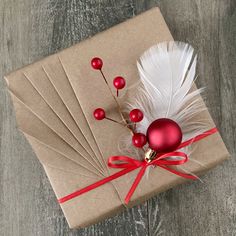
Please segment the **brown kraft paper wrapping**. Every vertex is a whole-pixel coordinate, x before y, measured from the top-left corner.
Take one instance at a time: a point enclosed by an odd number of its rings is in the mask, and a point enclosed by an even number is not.
[[[173,40],[166,24],[158,8],[154,8],[146,12],[97,35],[47,58],[11,73],[5,77],[15,108],[17,121],[19,128],[28,140],[45,170],[57,197],[61,198],[118,171],[113,169],[108,169],[106,163],[108,158],[113,155],[119,155],[118,146],[118,141],[121,135],[126,134],[127,130],[114,123],[107,121],[95,121],[92,114],[93,110],[98,107],[103,107],[108,112],[109,117],[120,120],[121,118],[115,109],[116,105],[99,72],[92,69],[90,65],[91,58],[98,56],[102,58],[104,63],[103,70],[111,87],[113,78],[118,75],[125,76],[128,87],[138,81],[138,74],[136,66],[136,62],[143,52],[151,46],[160,42]],[[138,171],[138,169],[128,174],[62,204],[62,209],[71,228],[83,227],[100,221],[125,209],[124,199]],[[229,155],[219,134],[216,133],[194,144],[194,151],[191,157],[203,165],[199,165],[194,162],[188,162],[185,166],[193,173],[200,174],[215,166],[226,159]],[[157,167],[149,173],[148,179],[144,176],[131,199],[128,207],[138,204],[155,195],[187,180],[170,173]],[[207,110],[202,114],[202,118],[208,122],[211,128],[214,124]]]

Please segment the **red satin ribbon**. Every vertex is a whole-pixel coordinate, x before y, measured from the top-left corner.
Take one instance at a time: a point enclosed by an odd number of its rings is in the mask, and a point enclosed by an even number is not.
[[[63,203],[74,198],[78,196],[94,189],[106,183],[116,179],[138,168],[141,168],[132,185],[128,193],[125,198],[125,203],[128,204],[134,192],[142,178],[145,172],[147,167],[151,165],[160,167],[174,174],[182,177],[188,179],[196,179],[197,177],[190,174],[187,174],[171,168],[168,166],[176,166],[184,164],[188,161],[188,156],[182,152],[176,151],[162,154],[158,154],[156,158],[152,161],[148,163],[145,160],[141,161],[125,156],[113,156],[108,159],[108,166],[111,168],[123,169],[116,173],[94,183],[86,187],[76,191],[66,196],[59,199],[58,200],[59,203]],[[193,138],[181,143],[177,150],[187,146],[217,132],[217,128],[213,128]],[[167,159],[172,156],[175,156],[179,158],[177,160]]]

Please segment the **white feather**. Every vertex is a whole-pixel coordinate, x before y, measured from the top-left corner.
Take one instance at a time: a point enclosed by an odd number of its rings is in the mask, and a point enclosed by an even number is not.
[[[139,71],[141,83],[136,89],[135,94],[127,103],[128,111],[137,108],[143,111],[144,115],[144,119],[136,125],[137,132],[141,132],[145,134],[149,125],[155,120],[159,118],[170,118],[177,122],[181,128],[183,133],[183,141],[189,138],[193,137],[206,130],[206,124],[197,119],[197,116],[206,108],[203,104],[202,99],[199,95],[203,89],[191,90],[194,84],[196,68],[197,58],[192,47],[188,44],[180,42],[163,42],[152,47],[145,52],[141,57],[137,65]]]

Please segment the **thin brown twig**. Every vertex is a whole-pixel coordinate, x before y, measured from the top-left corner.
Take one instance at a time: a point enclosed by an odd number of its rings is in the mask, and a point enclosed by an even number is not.
[[[125,124],[119,122],[111,118],[107,117],[104,118],[108,120],[116,123],[123,126],[124,127],[128,128],[133,136],[134,132],[132,128],[131,129],[127,123]]]
[[[101,68],[100,70],[101,74],[104,80],[107,85],[107,87],[108,87],[111,94],[117,105],[119,114],[121,115],[124,124],[121,123],[117,121],[107,117],[104,118],[111,121],[112,121],[127,128],[128,128],[132,135],[134,135],[134,131],[133,129],[129,127],[129,125],[125,119],[123,114],[121,110],[122,110],[120,105],[118,101],[114,95],[112,91],[104,74]],[[144,153],[145,153],[145,151],[143,147],[141,148]],[[117,98],[118,96],[118,89],[117,91]],[[135,130],[136,128],[136,122],[135,124]]]

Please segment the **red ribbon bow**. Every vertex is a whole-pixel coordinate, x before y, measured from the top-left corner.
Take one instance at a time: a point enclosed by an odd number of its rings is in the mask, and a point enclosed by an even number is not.
[[[125,156],[113,156],[108,159],[108,166],[112,168],[117,168],[126,170],[127,173],[135,169],[140,168],[142,168],[141,169],[135,179],[128,193],[125,198],[125,203],[128,204],[134,192],[142,178],[148,166],[158,166],[164,169],[184,178],[190,179],[194,179],[198,178],[194,176],[193,175],[184,173],[171,168],[168,166],[176,166],[181,165],[187,162],[188,161],[188,157],[185,153],[181,152],[168,152],[170,153],[162,154],[158,155],[155,159],[150,162],[144,161],[146,160],[141,161]],[[181,158],[177,160],[170,159],[166,159],[174,156]],[[119,163],[116,162],[119,161]]]
[[[193,175],[184,173],[174,169],[173,169],[168,166],[176,166],[184,164],[188,161],[188,156],[182,152],[176,151],[162,154],[158,154],[156,158],[150,162],[146,162],[145,160],[141,161],[125,156],[113,156],[108,159],[108,166],[112,168],[123,169],[116,173],[98,181],[86,187],[76,191],[66,196],[59,199],[58,200],[59,203],[63,203],[78,196],[94,189],[106,183],[116,179],[138,168],[141,168],[132,185],[125,199],[125,203],[128,204],[129,201],[142,178],[145,172],[147,167],[151,165],[160,167],[172,173],[187,179],[196,179],[197,177]],[[176,149],[180,149],[189,145],[217,132],[217,128],[213,128],[195,137],[180,144],[180,146]],[[175,156],[180,158],[176,160],[167,158]]]

